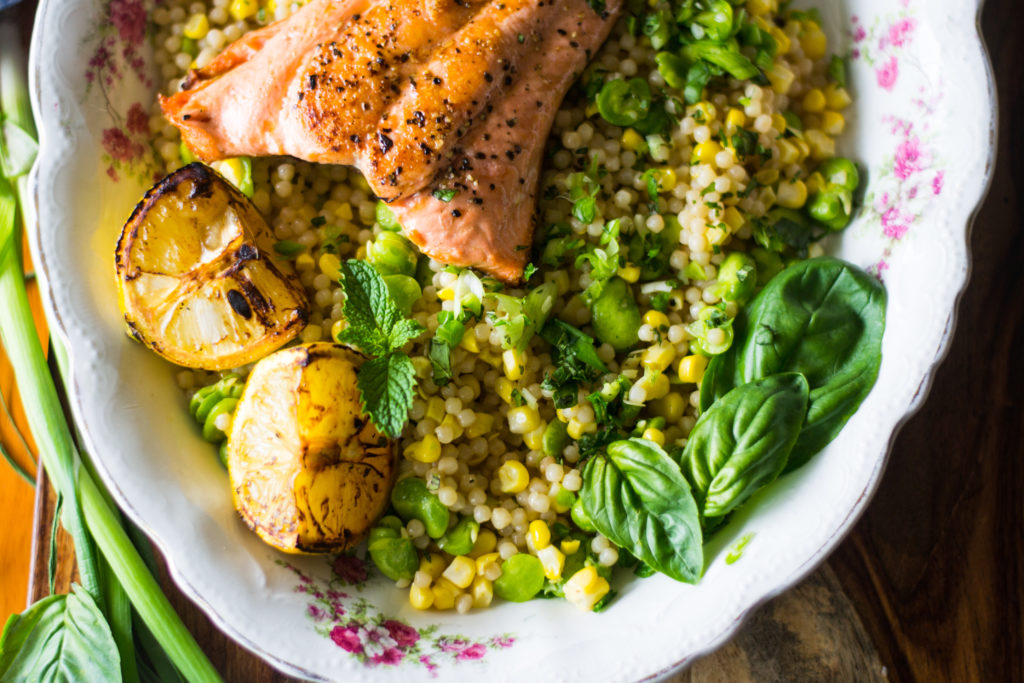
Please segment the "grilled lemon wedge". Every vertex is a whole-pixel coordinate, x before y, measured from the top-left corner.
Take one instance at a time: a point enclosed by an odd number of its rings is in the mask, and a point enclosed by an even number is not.
[[[214,371],[237,367],[256,360],[285,344],[299,333],[307,320],[307,301],[301,288],[294,280],[289,264],[271,258],[273,240],[269,227],[249,200],[210,168],[195,162],[169,175],[149,190],[124,226],[116,251],[115,265],[121,306],[130,335],[175,364]]]
[[[286,552],[328,552],[350,548],[362,540],[388,504],[394,469],[393,444],[362,414],[355,374],[362,357],[336,344],[320,342],[283,349],[259,361],[252,370],[233,417],[225,451],[235,506],[246,523],[267,543]]]

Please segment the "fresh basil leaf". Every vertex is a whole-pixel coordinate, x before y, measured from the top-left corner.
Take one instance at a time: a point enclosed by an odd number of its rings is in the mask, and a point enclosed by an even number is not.
[[[78,585],[74,585],[70,594],[50,596],[34,604],[24,612],[9,617],[0,640],[0,681],[31,681],[35,683],[72,683],[80,681],[121,681],[120,660],[116,643],[102,613],[88,593]]]
[[[880,282],[857,267],[837,259],[827,257],[800,262],[787,268],[771,279],[762,291],[738,315],[734,324],[735,341],[728,352],[712,358],[701,386],[701,407],[704,411],[735,387],[782,372],[798,372],[805,377],[810,387],[808,410],[804,425],[785,470],[790,471],[804,464],[835,437],[869,392],[877,377],[881,359],[881,344],[885,323],[886,293]]]
[[[359,389],[364,412],[368,415],[379,430],[391,438],[398,438],[407,420],[409,409],[412,405],[415,381],[415,371],[411,360],[406,354],[393,353],[368,360],[360,367],[357,376],[357,385]]]
[[[599,454],[591,458],[584,467],[581,495],[584,509],[598,531],[618,546],[624,548],[651,567],[679,581],[694,583],[700,578],[703,566],[702,538],[697,507],[688,485],[676,463],[654,442],[641,439],[629,439],[611,443],[603,456]]]
[[[758,489],[774,480],[783,470],[800,431],[807,408],[809,387],[803,376],[796,373],[784,373],[733,388],[701,416],[688,438],[682,457],[682,468],[692,486],[701,512],[706,517],[719,517],[728,514],[745,501]]]

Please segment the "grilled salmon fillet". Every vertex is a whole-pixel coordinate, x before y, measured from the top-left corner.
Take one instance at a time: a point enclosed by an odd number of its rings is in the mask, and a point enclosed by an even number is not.
[[[517,280],[528,257],[540,151],[563,94],[610,31],[623,0],[610,1],[600,14],[582,0],[314,0],[289,18],[243,36],[203,69],[191,72],[179,93],[160,99],[165,116],[180,129],[184,141],[199,158],[208,161],[235,156],[288,155],[315,162],[354,165],[363,173],[376,195],[394,204],[410,237],[425,253],[448,262],[479,267],[507,280]],[[439,185],[467,189],[442,207],[430,194]]]

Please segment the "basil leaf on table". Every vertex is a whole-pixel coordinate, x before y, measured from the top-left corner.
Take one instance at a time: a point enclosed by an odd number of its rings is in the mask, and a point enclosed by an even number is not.
[[[89,594],[79,586],[73,585],[71,594],[50,596],[36,603],[23,613],[10,616],[0,639],[0,680],[69,683],[80,681],[121,681],[120,661],[117,646],[103,615]]]
[[[692,485],[700,509],[705,517],[722,517],[744,502],[758,489],[774,480],[783,470],[800,432],[808,404],[809,387],[805,377],[796,373],[784,373],[763,379],[732,389],[701,416],[688,438],[682,457],[683,470]]]
[[[597,530],[618,546],[624,548],[651,567],[679,581],[693,583],[699,579],[703,568],[702,537],[696,503],[677,463],[653,442],[636,438],[610,443],[605,454],[592,457],[584,467],[581,494],[584,509]]]
[[[790,456],[786,471],[790,471],[804,464],[835,437],[869,392],[877,377],[881,359],[881,343],[885,322],[886,293],[880,282],[857,267],[834,258],[818,258],[793,264],[772,278],[746,309],[741,310],[734,323],[735,340],[731,348],[710,362],[701,386],[700,407],[704,411],[735,387],[782,372],[798,372],[805,377],[810,387],[809,404],[804,426]]]

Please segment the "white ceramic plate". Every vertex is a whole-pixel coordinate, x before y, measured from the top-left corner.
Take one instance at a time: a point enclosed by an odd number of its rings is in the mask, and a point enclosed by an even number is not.
[[[825,557],[862,511],[876,485],[898,424],[920,403],[952,330],[956,302],[968,274],[967,237],[970,219],[986,188],[994,150],[995,110],[991,73],[975,26],[979,0],[820,0],[831,43],[852,51],[851,78],[856,100],[842,150],[868,167],[865,208],[831,251],[878,274],[888,287],[889,304],[880,375],[874,390],[834,443],[807,466],[758,495],[714,542],[707,574],[698,586],[684,586],[662,576],[622,582],[620,597],[605,614],[582,613],[564,601],[534,601],[461,615],[413,611],[388,581],[362,581],[366,571],[357,560],[333,567],[323,558],[292,558],[274,553],[245,528],[233,511],[224,473],[192,425],[173,380],[174,368],[124,336],[112,274],[113,248],[122,223],[157,171],[149,162],[145,115],[151,96],[143,0],[42,0],[31,50],[32,95],[43,144],[34,177],[40,229],[31,239],[51,325],[70,351],[69,396],[75,418],[99,472],[123,509],[162,549],[175,581],[227,634],[286,673],[318,679],[414,681],[443,675],[447,679],[539,680],[618,681],[661,677],[727,640],[753,607],[794,583]],[[750,539],[738,562],[725,563],[726,550],[742,538]]]

